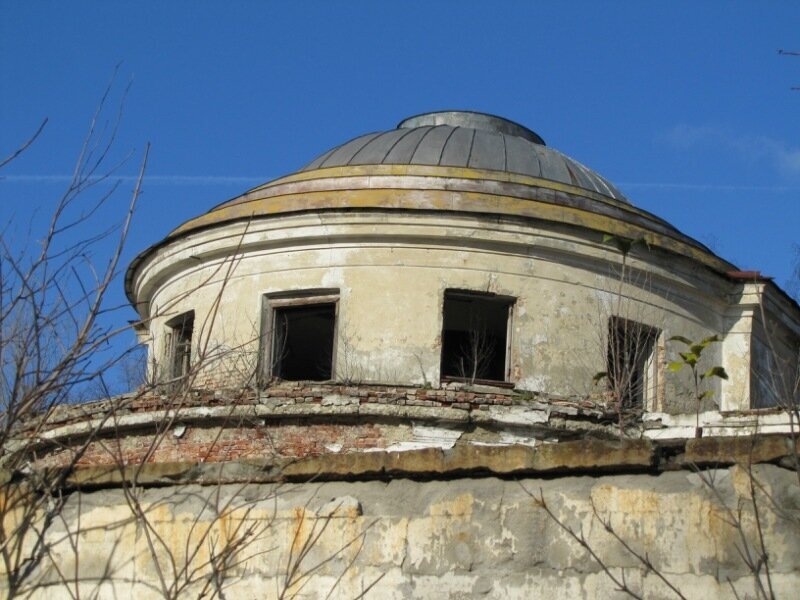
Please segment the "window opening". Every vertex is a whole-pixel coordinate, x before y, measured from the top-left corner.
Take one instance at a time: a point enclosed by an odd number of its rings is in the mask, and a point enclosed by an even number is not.
[[[780,406],[781,402],[781,397],[779,393],[780,383],[780,378],[773,354],[770,350],[769,346],[754,336],[752,344],[751,355],[752,370],[753,376],[751,386],[751,406],[756,409]]]
[[[506,381],[508,369],[508,357],[509,325],[513,298],[473,292],[448,291],[444,294],[441,375],[443,379],[450,378],[464,380],[473,383],[477,381],[498,382]]]
[[[265,330],[262,336],[261,370],[263,384],[273,378],[294,381],[304,380],[317,381],[331,380],[334,375],[334,362],[338,297],[338,290],[318,290],[287,294],[283,293],[264,296],[265,307],[264,316]]]
[[[194,322],[194,311],[191,311],[174,318],[167,322],[168,333],[167,334],[167,359],[169,367],[169,374],[170,378],[179,378],[188,374],[191,366],[191,351]]]
[[[773,316],[763,313],[754,317],[751,335],[751,407],[755,409],[797,406],[800,399],[800,339],[779,324]],[[765,317],[768,324],[764,324]]]
[[[658,329],[630,320],[614,316],[609,318],[608,329],[607,367],[609,387],[624,408],[643,408],[645,399],[657,389],[656,343],[661,332]]]
[[[281,379],[290,380],[331,380],[334,333],[335,304],[319,304],[317,305],[279,308],[275,310],[274,338],[273,355],[275,362],[273,374]]]

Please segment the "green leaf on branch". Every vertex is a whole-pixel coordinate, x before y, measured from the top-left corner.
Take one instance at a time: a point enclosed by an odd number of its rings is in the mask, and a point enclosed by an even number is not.
[[[693,367],[697,364],[699,357],[698,355],[691,352],[679,352],[679,354],[683,360],[684,363]]]
[[[592,380],[594,385],[597,385],[599,382],[608,377],[608,373],[606,372],[598,372],[593,376]]]
[[[688,346],[691,346],[693,342],[687,338],[682,336],[677,335],[675,336],[670,337],[668,341],[678,341]]]
[[[714,395],[714,392],[711,390],[707,390],[699,395],[698,398],[698,402],[701,401],[706,398],[710,397]]]
[[[719,366],[714,366],[701,375],[701,378],[716,377],[727,380],[728,379],[728,375],[723,367]]]
[[[673,372],[679,372],[685,365],[685,363],[678,361],[673,361],[668,364],[668,369]]]

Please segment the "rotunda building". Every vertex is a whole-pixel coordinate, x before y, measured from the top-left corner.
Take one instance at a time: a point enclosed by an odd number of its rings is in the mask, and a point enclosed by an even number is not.
[[[155,379],[172,383],[192,373],[191,386],[212,388],[246,386],[265,388],[279,381],[370,383],[437,389],[454,386],[507,389],[553,401],[573,399],[615,404],[642,413],[694,413],[696,406],[688,371],[672,373],[667,367],[682,348],[675,335],[693,341],[713,339],[702,354],[703,366],[724,366],[729,378],[706,382],[713,393],[702,409],[730,411],[765,406],[778,402],[766,376],[796,352],[800,331],[800,309],[784,292],[756,272],[743,272],[655,215],[638,208],[603,176],[547,145],[537,133],[507,119],[475,112],[447,111],[405,118],[395,129],[360,136],[328,150],[297,171],[257,187],[185,223],[133,260],[126,277],[127,295],[141,317],[140,335],[149,347],[150,372]]]
[[[661,219],[637,207],[604,177],[550,147],[534,132],[505,118],[452,110],[410,117],[395,129],[360,136],[325,152],[293,174],[263,184],[188,221],[134,259],[126,274],[127,294],[140,316],[136,331],[149,350],[149,382],[121,396],[34,411],[9,429],[0,476],[8,546],[18,558],[0,561],[0,571],[27,573],[21,587],[0,576],[0,588],[23,590],[33,598],[85,594],[101,597],[225,597],[369,598],[606,598],[625,588],[643,598],[691,591],[701,597],[744,597],[761,581],[786,598],[798,587],[800,522],[786,518],[797,505],[797,408],[800,403],[800,306],[759,272],[740,270]],[[743,547],[769,559],[769,572],[744,560]]]

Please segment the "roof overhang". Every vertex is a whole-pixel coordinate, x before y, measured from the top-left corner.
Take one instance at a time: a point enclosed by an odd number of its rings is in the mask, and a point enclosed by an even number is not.
[[[133,297],[134,281],[138,268],[153,252],[187,235],[234,222],[277,217],[298,212],[341,210],[445,211],[539,220],[564,224],[645,242],[650,246],[689,258],[721,274],[734,270],[734,266],[715,255],[703,245],[680,232],[665,221],[630,204],[578,187],[555,181],[500,171],[488,171],[469,168],[414,165],[359,165],[300,172],[274,180],[222,204],[176,228],[162,241],[139,254],[130,265],[125,278],[126,295],[135,307],[137,299]]]

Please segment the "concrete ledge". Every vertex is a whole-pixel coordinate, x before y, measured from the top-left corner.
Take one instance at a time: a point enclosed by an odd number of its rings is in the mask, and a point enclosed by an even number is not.
[[[385,477],[428,478],[445,478],[466,473],[500,476],[549,473],[642,471],[654,468],[656,455],[654,444],[647,440],[622,440],[618,441],[584,440],[535,446],[488,446],[459,444],[450,449],[428,448],[398,452],[371,451],[311,456],[296,460],[280,459],[245,459],[221,463],[148,463],[123,466],[108,465],[75,467],[66,478],[66,487],[115,487],[125,481],[144,486],[160,486],[180,483],[215,484],[220,482],[257,483],[286,481],[381,479]],[[49,469],[48,474],[58,474],[58,469]]]
[[[528,446],[487,446],[459,443],[450,449],[428,448],[398,452],[374,451],[324,454],[295,460],[283,459],[244,459],[220,463],[171,462],[113,466],[83,466],[72,469],[65,478],[66,488],[97,488],[116,487],[125,482],[148,487],[182,484],[261,483],[335,480],[346,481],[397,478],[420,479],[448,479],[468,474],[473,477],[495,476],[504,477],[547,475],[657,472],[710,466],[721,467],[737,464],[775,463],[784,464],[797,456],[798,447],[789,436],[758,436],[752,439],[708,438],[664,445],[646,439],[634,440],[585,440]],[[0,471],[0,481],[27,480],[25,475]],[[51,482],[61,470],[50,469],[43,472]]]
[[[653,467],[653,444],[644,440],[629,440],[617,442],[586,440],[586,441],[543,444],[533,448],[528,446],[481,446],[462,444],[447,450],[432,448],[402,452],[367,452],[311,457],[286,465],[283,473],[287,478],[316,476],[355,477],[385,474],[393,476],[439,476],[467,472],[482,472],[495,475],[503,475],[593,470],[597,471],[614,470],[622,466],[639,469]]]
[[[713,466],[719,464],[740,464],[744,465],[778,461],[785,458],[797,457],[800,450],[800,443],[791,436],[781,435],[776,436],[758,435],[759,436],[702,438],[688,440],[685,447],[685,453],[680,461],[685,465],[706,466]]]

